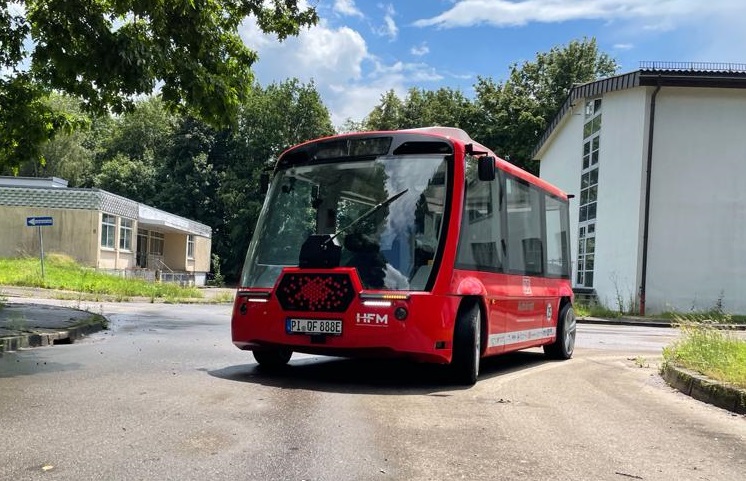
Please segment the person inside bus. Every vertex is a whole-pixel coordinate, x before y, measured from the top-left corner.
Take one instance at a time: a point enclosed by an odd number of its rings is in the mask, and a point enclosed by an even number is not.
[[[347,234],[344,240],[344,247],[351,255],[344,265],[355,267],[365,288],[374,289],[408,289],[408,279],[389,263],[386,258],[381,252],[377,236],[358,231],[354,231]]]

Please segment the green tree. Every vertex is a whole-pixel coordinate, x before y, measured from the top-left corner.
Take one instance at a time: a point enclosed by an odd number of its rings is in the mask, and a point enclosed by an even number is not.
[[[606,54],[599,51],[595,39],[572,40],[567,46],[553,47],[549,52],[538,53],[535,60],[511,66],[509,78],[503,82],[496,82],[489,78],[479,78],[475,88],[477,95],[476,102],[482,120],[474,133],[474,138],[521,167],[536,172],[539,168],[530,156],[537,142],[565,100],[574,84],[589,82],[615,74],[618,68],[617,62]]]
[[[159,184],[158,174],[172,144],[179,117],[167,111],[164,102],[158,97],[152,97],[137,102],[132,110],[112,119],[108,122],[102,121],[98,123],[94,165],[96,174],[92,176],[91,185],[98,187],[143,203],[154,205],[156,195],[164,187]]]
[[[460,90],[443,87],[433,91],[414,88],[410,89],[404,103],[402,110],[402,125],[406,128],[412,128],[434,126],[458,127],[470,133],[477,119],[475,105]]]
[[[162,209],[188,218],[197,220],[211,226],[219,226],[222,218],[222,208],[217,193],[221,184],[222,174],[219,169],[224,168],[225,164],[224,154],[225,148],[220,142],[221,135],[212,127],[193,117],[185,117],[180,120],[176,129],[168,140],[168,147],[165,153],[156,160],[158,189],[151,204]]]
[[[88,126],[88,118],[72,115],[67,112],[55,109],[48,100],[47,92],[27,74],[19,74],[12,78],[3,77],[0,73],[0,171],[6,171],[16,175],[22,162],[32,161],[45,164],[41,152],[41,146],[59,133],[70,134],[74,131]],[[4,45],[0,39],[0,46]]]
[[[142,203],[150,203],[156,191],[156,170],[151,159],[133,159],[124,154],[118,154],[102,164],[99,173],[95,175],[94,182],[97,187]]]
[[[108,132],[99,139],[99,159],[104,160],[118,154],[124,154],[133,159],[160,158],[165,154],[169,147],[169,141],[175,132],[177,124],[181,117],[168,111],[160,96],[154,96],[138,101],[131,110],[119,116],[113,117],[113,123],[108,126]]]
[[[282,151],[293,145],[322,136],[332,135],[334,131],[328,110],[322,102],[314,84],[302,84],[295,78],[263,88],[256,84],[249,99],[244,105],[239,115],[239,126],[236,135],[226,138],[221,154],[211,157],[216,166],[223,162],[221,184],[218,194],[224,210],[224,218],[212,227],[220,232],[219,238],[213,238],[213,245],[223,263],[222,272],[230,279],[236,279],[240,272],[245,254],[264,199],[264,193],[260,188],[260,174],[271,167]]]
[[[85,109],[96,115],[108,112],[120,113],[133,109],[135,96],[151,93],[159,84],[163,100],[171,107],[195,114],[212,124],[222,126],[234,124],[240,107],[250,94],[252,82],[251,66],[258,56],[241,41],[237,30],[246,17],[253,17],[262,31],[276,33],[281,41],[318,21],[315,7],[301,7],[298,0],[21,0],[0,2],[0,81],[0,166],[15,168],[27,159],[38,160],[42,143],[61,131],[72,131],[80,121],[50,107],[43,99],[54,89],[82,98]]]
[[[383,131],[390,130],[394,130],[402,128],[403,115],[402,117],[403,102],[392,89],[382,95],[379,103],[373,109],[363,121],[363,126],[365,130],[378,130]]]
[[[469,132],[477,120],[475,104],[459,90],[444,87],[436,90],[428,90],[416,88],[411,88],[403,102],[392,89],[382,95],[380,102],[363,121],[364,130],[391,130],[435,126],[459,127]]]
[[[40,160],[28,160],[22,163],[14,169],[6,167],[5,169],[0,168],[0,175],[10,175],[17,174],[22,176],[39,177],[59,177],[68,180],[70,186],[81,186],[93,170],[93,151],[88,148],[91,133],[89,128],[81,128],[68,133],[58,133],[56,137],[42,144],[40,151],[41,156]],[[51,109],[79,119],[86,125],[91,123],[90,119],[80,110],[78,101],[70,96],[54,93],[45,99]]]

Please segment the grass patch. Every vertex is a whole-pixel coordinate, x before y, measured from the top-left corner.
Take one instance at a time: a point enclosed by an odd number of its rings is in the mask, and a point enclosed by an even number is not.
[[[226,303],[233,303],[236,295],[232,292],[229,293],[227,292],[225,293],[221,293],[217,295],[212,297],[210,300],[211,303],[221,304]]]
[[[139,279],[128,279],[98,272],[93,269],[81,266],[68,256],[51,254],[45,257],[45,275],[42,280],[39,260],[35,258],[0,258],[0,284],[24,287],[32,287],[72,291],[87,295],[98,299],[98,296],[105,296],[122,301],[132,297],[146,297],[152,301],[156,299],[168,299],[201,298],[202,294],[199,289],[192,287],[182,287],[176,284],[166,283],[152,283]]]
[[[723,324],[746,324],[746,315],[728,314],[716,309],[713,309],[709,311],[698,311],[687,313],[683,313],[675,311],[668,311],[661,313],[659,317],[680,321],[701,323],[702,322],[713,322]]]
[[[737,339],[731,332],[716,329],[704,322],[695,323],[683,321],[679,326],[683,334],[681,338],[663,350],[664,361],[697,372],[715,380],[728,383],[746,389],[746,340]]]
[[[577,317],[595,317],[608,319],[613,318],[619,318],[622,314],[617,310],[610,309],[598,304],[577,304],[573,306]]]

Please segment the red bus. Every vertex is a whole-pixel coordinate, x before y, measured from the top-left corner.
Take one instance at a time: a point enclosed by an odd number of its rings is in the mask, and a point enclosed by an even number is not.
[[[576,330],[570,272],[568,196],[559,189],[501,159],[457,128],[434,127],[384,132],[352,133],[314,140],[288,149],[279,158],[248,250],[232,313],[232,340],[238,348],[251,351],[260,366],[271,368],[287,364],[293,352],[338,356],[401,356],[424,362],[450,364],[454,381],[468,385],[477,382],[481,357],[542,345],[547,356],[563,360],[572,357]]]

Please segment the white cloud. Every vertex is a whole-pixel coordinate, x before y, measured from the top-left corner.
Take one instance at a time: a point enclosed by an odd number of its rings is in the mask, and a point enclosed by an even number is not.
[[[331,86],[331,101],[326,105],[331,109],[332,121],[335,126],[341,126],[347,118],[360,122],[378,103],[382,95],[389,90],[393,89],[400,97],[406,94],[406,87],[390,79],[383,78],[367,84],[357,82],[346,85],[337,85]]]
[[[426,42],[424,42],[417,46],[413,46],[410,50],[410,53],[415,56],[423,56],[429,53],[429,47],[428,47]]]
[[[385,78],[396,78],[400,83],[409,82],[435,82],[443,79],[442,75],[438,74],[435,69],[423,63],[405,63],[398,61],[391,65],[387,65],[377,64],[375,69],[372,75]]]
[[[335,0],[333,11],[339,14],[344,16],[363,17],[363,13],[356,7],[354,0]]]
[[[392,4],[386,5],[381,5],[385,12],[384,17],[384,25],[374,29],[375,33],[380,36],[387,37],[392,41],[396,39],[398,35],[398,28],[394,20],[394,17],[396,13],[394,8]]]
[[[634,48],[634,45],[630,43],[619,43],[614,45],[613,44],[613,49],[616,50],[625,51],[630,50]]]
[[[361,79],[347,82],[333,83],[320,89],[323,98],[330,109],[333,124],[339,126],[348,118],[357,121],[362,120],[379,102],[382,95],[386,92],[393,89],[399,97],[403,98],[406,94],[408,88],[414,85],[420,86],[424,84],[437,82],[444,79],[434,68],[423,63],[406,63],[398,61],[390,65],[381,63],[376,57],[371,56],[367,59],[374,64],[371,71]]]
[[[330,111],[333,124],[340,127],[346,119],[361,121],[379,101],[382,94],[391,89],[403,96],[410,85],[440,81],[443,77],[425,63],[406,63],[398,61],[388,64],[370,53],[366,42],[358,32],[348,27],[331,28],[324,20],[317,25],[301,32],[297,37],[290,37],[282,43],[278,42],[275,36],[262,33],[253,20],[247,20],[241,27],[241,35],[247,45],[258,52],[259,60],[252,66],[257,79],[263,85],[295,77],[304,82],[313,80],[325,104]]]
[[[650,23],[648,27],[657,28],[670,26],[671,18],[701,16],[703,12],[731,12],[733,8],[743,9],[743,2],[739,0],[710,0],[704,9],[701,0],[521,0],[517,1],[501,0],[458,0],[450,9],[434,17],[417,20],[413,25],[422,27],[433,26],[443,28],[464,27],[485,24],[501,27],[525,25],[532,22],[547,23],[556,23],[574,20],[612,20],[647,19]]]
[[[368,56],[366,43],[360,34],[348,27],[329,28],[322,22],[318,25],[302,31],[297,37],[290,37],[280,43],[274,35],[263,34],[252,20],[247,20],[241,28],[240,34],[246,44],[259,53],[259,60],[254,66],[255,71],[261,73],[262,80],[270,82],[283,80],[290,77],[296,77],[304,81],[314,78],[318,82],[336,81],[340,79],[359,79],[362,71],[362,63]]]

